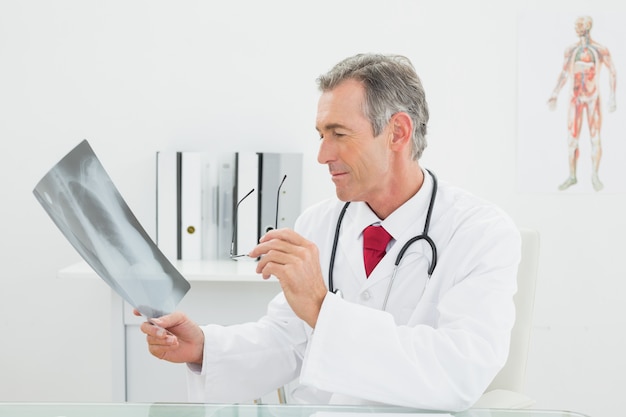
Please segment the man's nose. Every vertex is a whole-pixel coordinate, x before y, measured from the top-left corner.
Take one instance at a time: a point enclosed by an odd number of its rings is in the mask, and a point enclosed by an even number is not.
[[[319,148],[317,161],[321,164],[327,164],[334,161],[335,157],[335,152],[334,148],[330,142],[326,138],[321,138]]]

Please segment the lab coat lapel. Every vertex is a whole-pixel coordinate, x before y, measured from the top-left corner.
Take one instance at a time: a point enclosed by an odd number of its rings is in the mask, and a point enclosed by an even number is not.
[[[364,228],[368,225],[378,220],[368,207],[363,203],[352,203],[353,212],[349,215],[349,221],[345,222],[345,228],[342,234],[341,253],[349,266],[352,273],[350,285],[360,289],[366,277],[363,258],[362,239],[361,235]]]

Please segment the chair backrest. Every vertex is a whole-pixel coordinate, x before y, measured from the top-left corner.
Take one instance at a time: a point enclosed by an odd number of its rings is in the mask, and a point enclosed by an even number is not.
[[[486,392],[496,389],[501,389],[523,393],[524,387],[527,359],[532,327],[534,303],[539,255],[539,234],[536,230],[520,229],[522,244],[522,251],[517,280],[518,289],[514,299],[516,311],[516,320],[512,330],[509,356],[505,365],[492,382]]]

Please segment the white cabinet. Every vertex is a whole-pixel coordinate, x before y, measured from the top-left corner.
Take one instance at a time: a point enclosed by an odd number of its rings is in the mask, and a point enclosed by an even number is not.
[[[178,309],[186,313],[199,324],[213,323],[226,325],[256,320],[264,314],[268,303],[281,290],[277,279],[264,280],[255,273],[256,262],[248,260],[234,261],[178,261],[173,264],[191,284],[191,289],[179,304]],[[174,364],[154,358],[148,351],[144,334],[138,329],[144,319],[133,315],[131,307],[112,291],[111,325],[113,402],[185,402],[187,398],[186,387],[186,366],[182,364]],[[81,262],[59,271],[59,278],[84,278],[99,279],[93,270],[85,263]]]

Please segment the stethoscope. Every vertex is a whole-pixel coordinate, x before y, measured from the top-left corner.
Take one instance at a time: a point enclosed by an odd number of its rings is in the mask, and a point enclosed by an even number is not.
[[[423,240],[429,244],[432,254],[432,260],[428,269],[428,280],[431,277],[437,263],[437,251],[435,243],[428,235],[431,216],[438,187],[437,179],[435,175],[427,169],[433,181],[433,188],[431,193],[429,205],[422,234],[415,236],[407,241],[400,250],[395,260],[394,266],[383,304],[382,310],[385,310],[391,288],[395,279],[399,265],[405,253],[412,244],[418,241]],[[329,291],[337,294],[341,296],[341,291],[334,288],[333,277],[333,272],[340,230],[343,219],[350,202],[346,202],[339,215],[335,231],[329,266],[328,283]]]

